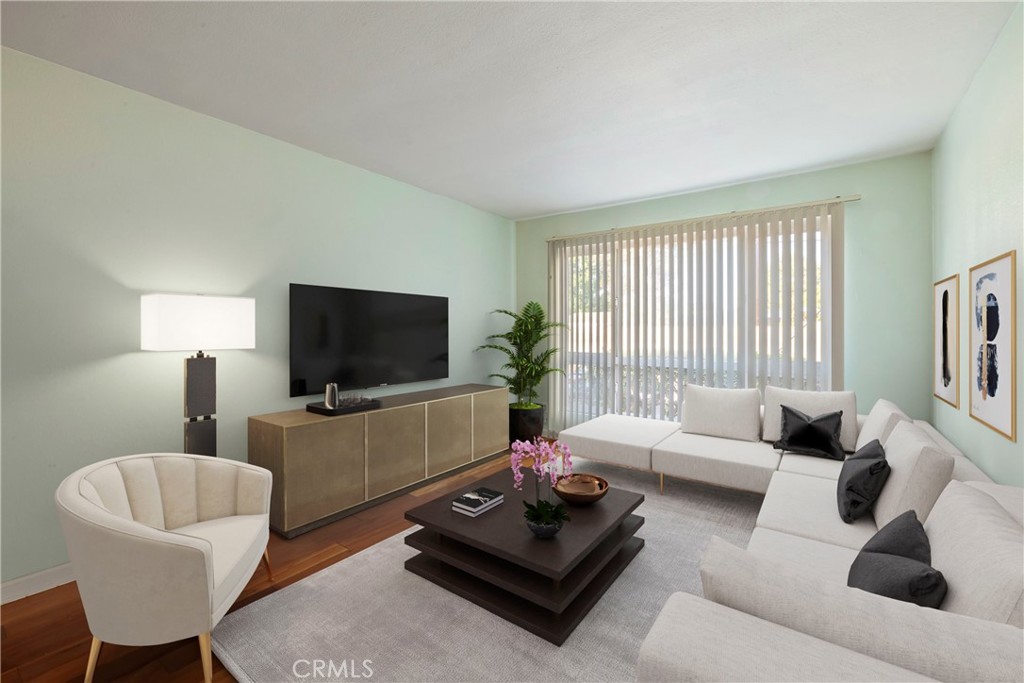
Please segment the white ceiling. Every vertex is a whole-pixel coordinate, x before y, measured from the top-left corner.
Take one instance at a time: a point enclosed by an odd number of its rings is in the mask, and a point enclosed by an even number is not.
[[[931,148],[1017,3],[696,3],[364,2],[4,2],[2,8],[2,44],[510,218],[532,217],[751,180]]]

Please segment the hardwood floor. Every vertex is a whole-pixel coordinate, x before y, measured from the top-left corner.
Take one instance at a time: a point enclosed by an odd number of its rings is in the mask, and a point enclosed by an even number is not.
[[[274,579],[269,581],[262,563],[232,609],[236,609],[282,588],[410,527],[404,519],[405,511],[433,497],[460,490],[469,482],[507,468],[507,459],[500,456],[463,472],[424,486],[396,498],[290,540],[286,540],[272,533],[269,547]],[[76,585],[71,583],[4,605],[0,610],[0,683],[59,682],[79,682],[84,676],[91,639]],[[101,652],[94,680],[98,683],[113,681],[178,682],[194,683],[203,679],[198,638],[158,646],[130,647],[105,644]],[[214,681],[225,683],[235,680],[214,658]]]

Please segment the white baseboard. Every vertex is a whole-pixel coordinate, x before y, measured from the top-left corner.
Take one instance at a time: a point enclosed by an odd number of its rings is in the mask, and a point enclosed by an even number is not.
[[[0,604],[5,604],[74,581],[74,574],[70,563],[66,563],[59,566],[26,575],[0,584]]]

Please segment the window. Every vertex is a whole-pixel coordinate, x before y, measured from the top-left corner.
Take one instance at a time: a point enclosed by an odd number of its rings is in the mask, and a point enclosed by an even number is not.
[[[549,308],[552,319],[567,325],[558,329],[552,341],[559,350],[553,362],[565,373],[551,376],[550,426],[557,430],[608,412],[676,420],[683,386],[689,382],[718,387],[762,387],[766,385],[826,390],[832,387],[833,372],[841,365],[833,357],[832,311],[841,310],[841,301],[832,287],[833,264],[832,232],[842,228],[843,204],[838,201],[705,218],[556,239],[549,242]]]

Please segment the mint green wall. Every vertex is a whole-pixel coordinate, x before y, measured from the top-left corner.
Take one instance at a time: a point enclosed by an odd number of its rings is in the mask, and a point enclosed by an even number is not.
[[[1022,10],[1019,4],[947,125],[933,154],[933,208],[935,223],[932,276],[935,281],[959,272],[961,280],[960,379],[960,410],[933,398],[933,418],[936,426],[996,481],[1024,486],[1024,313],[1024,211],[1021,204],[1024,181],[1022,98],[1024,51],[1022,47]],[[968,272],[971,267],[1012,249],[1017,249],[1017,350],[1017,440],[1016,444],[969,417],[969,311]]]
[[[930,153],[917,154],[612,207],[518,222],[516,227],[517,299],[519,305],[531,299],[546,302],[547,279],[546,239],[550,237],[829,198],[839,195],[861,194],[863,200],[846,204],[845,239],[845,347],[844,368],[846,388],[857,390],[859,410],[866,412],[879,396],[890,398],[915,417],[929,417],[931,254]]]
[[[257,349],[218,352],[220,455],[246,459],[246,416],[303,406],[308,399],[288,399],[287,284],[300,282],[450,296],[450,381],[407,385],[409,390],[486,380],[494,361],[472,350],[502,322],[488,312],[513,305],[513,224],[504,218],[17,52],[3,49],[2,268],[2,579],[7,580],[67,561],[53,506],[53,493],[61,479],[79,466],[122,454],[181,450],[183,354],[139,351],[139,295],[150,291],[251,296],[257,304]]]

